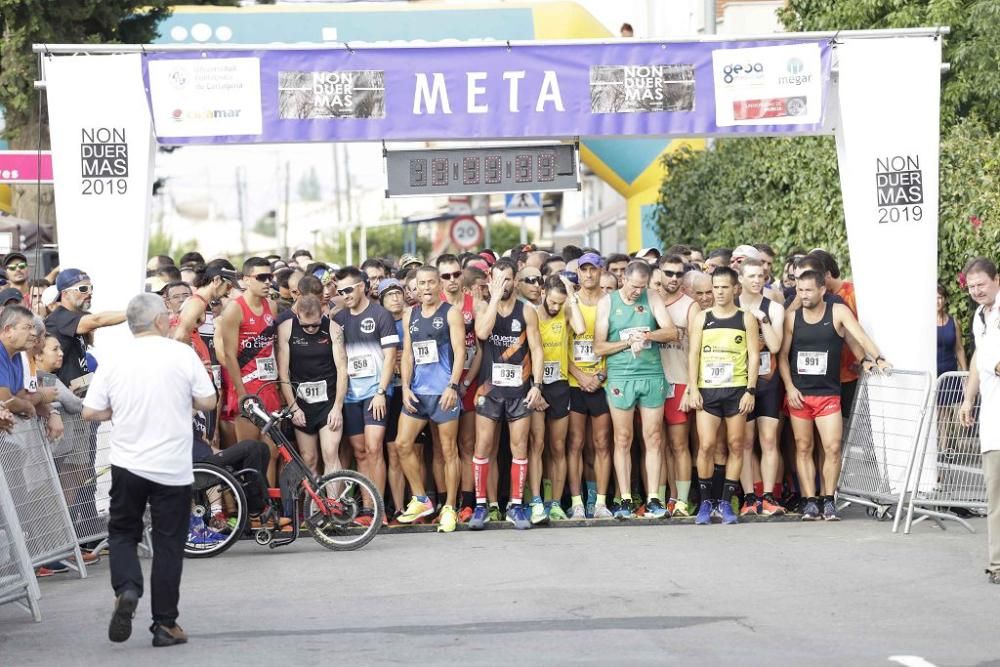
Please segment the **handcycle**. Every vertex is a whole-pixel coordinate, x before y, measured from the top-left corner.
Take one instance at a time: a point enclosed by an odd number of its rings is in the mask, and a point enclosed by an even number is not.
[[[259,545],[274,548],[290,544],[299,538],[303,524],[318,543],[331,550],[344,551],[360,549],[370,542],[381,528],[385,515],[384,502],[375,485],[366,477],[355,471],[340,470],[321,476],[312,473],[279,426],[291,417],[291,405],[269,414],[258,396],[250,395],[241,401],[241,414],[260,428],[262,437],[270,435],[277,448],[278,458],[282,465],[278,488],[267,488],[258,471],[249,468],[236,471],[208,462],[198,462],[193,465],[192,508],[191,525],[184,549],[185,557],[206,558],[221,554],[241,539],[252,539]],[[252,484],[263,499],[263,507],[252,523],[246,491]],[[359,526],[355,520],[365,508],[374,513],[369,524]],[[291,510],[291,523],[284,531],[279,523],[283,508]]]

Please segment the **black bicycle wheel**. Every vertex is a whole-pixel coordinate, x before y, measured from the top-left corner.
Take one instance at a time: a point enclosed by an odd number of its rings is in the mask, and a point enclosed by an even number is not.
[[[222,553],[238,541],[245,531],[248,519],[247,502],[242,486],[228,470],[209,463],[195,463],[190,524],[184,550],[185,556],[191,558],[208,558]]]
[[[304,495],[305,520],[314,539],[328,549],[339,551],[356,550],[368,544],[380,530],[385,516],[384,502],[376,487],[368,478],[354,471],[341,470],[323,476],[318,482],[316,494],[326,505],[329,510],[324,514],[316,500],[307,491]]]

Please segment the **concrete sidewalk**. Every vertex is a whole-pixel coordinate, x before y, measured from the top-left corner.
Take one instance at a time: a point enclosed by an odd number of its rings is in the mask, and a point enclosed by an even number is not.
[[[950,523],[947,533],[922,523],[911,536],[891,535],[891,527],[850,509],[840,524],[765,523],[739,526],[648,525],[513,532],[384,535],[359,552],[333,553],[306,539],[274,551],[243,542],[216,559],[186,561],[179,621],[192,638],[187,646],[154,649],[150,646],[148,597],[141,601],[131,641],[115,646],[105,639],[112,603],[106,562],[91,568],[87,581],[64,575],[41,581],[43,622],[35,625],[22,610],[0,606],[0,665],[243,665],[600,663],[774,665],[878,665],[926,663],[890,661],[890,656],[918,656],[935,665],[1000,665],[1000,587],[985,583],[985,522],[975,519],[975,536]]]

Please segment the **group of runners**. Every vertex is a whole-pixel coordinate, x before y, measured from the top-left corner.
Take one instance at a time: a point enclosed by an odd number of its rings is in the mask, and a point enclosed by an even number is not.
[[[558,255],[523,246],[504,253],[441,254],[428,264],[408,255],[394,263],[378,259],[334,270],[299,251],[291,259],[250,257],[238,270],[223,259],[205,264],[189,257],[191,298],[175,306],[175,338],[193,343],[222,392],[218,415],[205,415],[201,436],[221,447],[261,438],[254,424],[238,415],[242,397],[256,393],[270,411],[291,404],[296,442],[306,463],[321,473],[352,466],[371,478],[396,509],[392,524],[435,522],[440,532],[452,532],[460,522],[475,530],[504,518],[520,529],[563,520],[695,517],[696,524],[737,523],[742,516],[800,513],[802,520],[838,520],[835,501],[843,426],[860,372],[885,372],[890,366],[856,319],[853,286],[842,278],[835,258],[821,250],[792,254],[774,276],[774,251],[765,245],[713,250],[705,259],[697,249],[680,245],[662,251],[649,247],[629,256],[567,246]],[[267,473],[273,484],[276,473],[273,457]]]

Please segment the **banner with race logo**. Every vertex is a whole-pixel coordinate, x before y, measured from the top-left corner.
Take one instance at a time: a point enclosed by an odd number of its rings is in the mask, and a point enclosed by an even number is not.
[[[149,223],[155,143],[143,87],[140,54],[121,55],[47,57],[45,63],[55,197],[61,268],[80,268],[92,278],[95,287],[91,310],[124,310],[129,299],[143,290]],[[99,347],[118,336],[129,336],[124,326],[98,331]]]
[[[839,121],[836,132],[840,176],[853,278],[861,323],[889,361],[898,368],[923,371],[936,378],[936,288],[938,280],[938,196],[941,41],[933,37],[902,39],[850,39],[836,49],[839,59]],[[905,471],[910,443],[900,435],[895,443],[882,443],[887,470]],[[894,432],[877,421],[896,417],[893,398],[874,389],[871,397],[887,406],[879,416],[872,415],[872,432]],[[899,279],[886,272],[887,267],[901,260],[909,268]],[[933,470],[925,470],[922,484],[934,484],[937,476]],[[902,485],[903,479],[890,479],[893,489]],[[932,454],[925,459],[932,463],[937,459]]]
[[[780,39],[771,41],[654,43],[646,42],[331,48],[319,50],[148,52],[142,59],[156,136],[160,142],[173,144],[331,141],[479,139],[649,135],[674,136],[822,133],[831,64],[831,47],[827,40]]]

